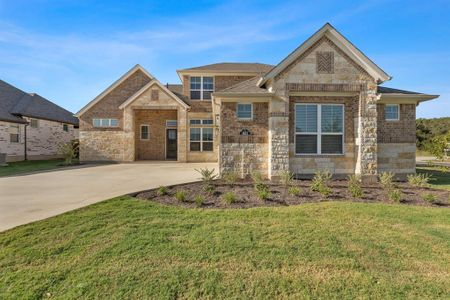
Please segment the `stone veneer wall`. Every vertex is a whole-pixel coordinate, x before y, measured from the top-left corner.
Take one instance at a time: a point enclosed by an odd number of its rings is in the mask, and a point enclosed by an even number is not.
[[[38,119],[38,128],[32,128],[31,126],[27,126],[27,158],[31,160],[60,158],[59,149],[60,145],[70,142],[70,141],[78,138],[78,132],[73,125],[69,124],[68,123],[69,131],[65,132],[63,129],[63,123],[48,120]],[[24,147],[25,143],[24,138],[24,125],[20,124],[5,122],[0,122],[0,153],[7,153],[7,161],[16,161],[24,159]],[[10,140],[9,129],[10,125],[19,125],[20,130],[19,143],[11,143]],[[23,118],[29,122],[31,118]]]
[[[268,176],[268,145],[267,141],[268,127],[268,103],[263,103],[253,102],[253,120],[245,121],[236,119],[236,102],[223,102],[221,106],[221,126],[220,163],[220,173],[227,171],[235,171],[242,177],[248,176],[253,171],[258,171],[265,176]],[[243,128],[248,130],[253,134],[250,136],[241,136],[240,133]]]
[[[408,174],[415,173],[415,169],[416,163],[415,159],[416,151],[416,143],[378,143],[378,172],[392,172],[397,174],[400,179],[404,179],[405,175]]]
[[[313,174],[318,170],[327,170],[335,174],[351,174],[355,172],[356,155],[357,156],[355,145],[355,126],[358,116],[358,97],[302,96],[291,96],[289,104],[289,113],[290,117],[289,128],[289,169],[296,174]],[[344,154],[340,155],[295,155],[295,103],[323,103],[344,104]]]
[[[116,162],[124,161],[124,150],[125,146],[132,147],[133,151],[134,151],[133,145],[126,145],[124,141],[124,132],[120,130],[111,131],[93,131],[90,130],[86,131],[80,131],[79,135],[80,143],[80,161],[118,161]]]

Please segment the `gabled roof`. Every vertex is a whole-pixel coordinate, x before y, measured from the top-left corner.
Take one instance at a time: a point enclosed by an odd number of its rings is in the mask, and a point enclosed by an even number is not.
[[[183,106],[184,108],[188,108],[191,106],[172,92],[164,85],[154,78],[134,94],[130,97],[123,103],[119,106],[119,109],[123,109],[134,101],[141,95],[150,88],[154,85],[156,85],[159,87],[177,102]]]
[[[177,72],[193,72],[197,71],[201,72],[206,71],[214,71],[224,73],[247,73],[264,74],[270,70],[275,66],[261,63],[248,63],[226,62],[221,63],[217,63],[201,66],[189,68],[185,69],[177,70]]]
[[[151,79],[152,79],[156,78],[141,66],[137,64],[127,72],[123,75],[116,81],[112,84],[105,90],[86,105],[75,114],[78,118],[98,102],[105,96],[108,94],[128,78],[137,71],[139,70],[141,71]]]
[[[328,38],[340,48],[346,54],[353,60],[379,83],[386,81],[392,78],[386,73],[365,55],[330,24],[327,23],[291,53],[283,60],[263,77],[259,83],[260,86],[264,85],[268,80],[272,79],[280,73],[313,45],[317,41],[324,36]]]
[[[261,78],[260,76],[256,76],[252,78],[234,85],[230,87],[224,89],[213,94],[215,96],[234,96],[246,94],[250,95],[255,96],[273,95],[273,93],[264,88],[259,87],[257,84]]]
[[[28,122],[21,117],[23,116],[48,120],[72,124],[78,126],[78,119],[70,112],[37,94],[29,94],[1,80],[0,81],[0,120],[18,123],[26,123]]]

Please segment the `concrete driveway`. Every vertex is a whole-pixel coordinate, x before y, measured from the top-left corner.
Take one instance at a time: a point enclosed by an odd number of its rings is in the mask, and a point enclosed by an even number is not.
[[[68,169],[29,175],[0,178],[0,231],[34,221],[39,220],[117,196],[141,190],[153,188],[163,185],[170,185],[199,180],[199,175],[194,169],[205,167],[217,169],[217,164],[213,163],[144,162],[139,163],[104,165],[73,169]]]

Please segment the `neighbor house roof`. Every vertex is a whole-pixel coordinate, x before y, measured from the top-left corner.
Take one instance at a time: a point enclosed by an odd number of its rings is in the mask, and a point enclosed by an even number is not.
[[[264,76],[259,83],[260,87],[263,85],[269,80],[278,75],[320,39],[325,36],[329,39],[362,68],[379,83],[386,81],[392,78],[378,66],[363,53],[340,33],[330,24],[327,23],[303,43]]]
[[[247,73],[264,74],[273,68],[275,66],[261,63],[246,63],[224,62],[221,63],[217,63],[201,66],[184,69],[178,70],[179,73],[186,72],[203,72],[207,71],[211,72],[230,73]]]
[[[78,125],[78,119],[70,112],[48,100],[39,95],[34,93],[30,94],[23,91],[1,80],[0,81],[0,120],[18,123],[27,123],[27,121],[22,118],[22,116],[43,119],[76,125]]]
[[[260,79],[260,76],[255,76],[255,77],[239,83],[215,93],[214,92],[214,96],[234,96],[246,94],[254,96],[262,95],[272,95],[273,93],[264,88],[262,88],[257,85]]]

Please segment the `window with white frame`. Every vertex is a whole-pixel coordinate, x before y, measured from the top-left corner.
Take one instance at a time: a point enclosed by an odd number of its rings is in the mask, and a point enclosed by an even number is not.
[[[344,126],[344,105],[340,104],[295,104],[295,150],[296,154],[343,154]]]
[[[399,104],[386,104],[385,107],[385,120],[392,121],[397,121],[400,119]]]
[[[68,132],[69,131],[69,127],[68,124],[63,124],[63,131]]]
[[[10,142],[13,143],[19,143],[20,139],[20,126],[18,125],[10,125],[9,129],[10,137]]]
[[[149,138],[149,125],[141,125],[140,128],[140,139],[143,140],[148,140]]]
[[[190,119],[190,125],[213,125],[213,120],[211,119]]]
[[[201,127],[197,128],[190,128],[190,151],[213,151],[213,128],[205,127]]]
[[[118,127],[119,121],[118,123],[118,119],[106,119],[94,118],[93,121],[93,126],[96,127]]]
[[[251,120],[253,117],[253,105],[250,103],[238,103],[237,105],[236,112],[237,118],[241,120]]]
[[[177,127],[177,120],[166,120],[166,127]]]
[[[30,127],[33,128],[37,128],[39,127],[39,123],[38,119],[30,119]]]
[[[193,76],[191,77],[190,78],[190,96],[191,100],[209,100],[211,99],[211,95],[214,91],[214,77]]]

